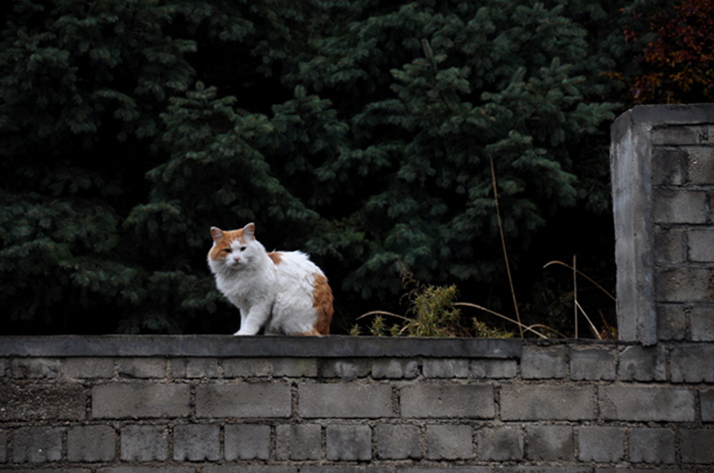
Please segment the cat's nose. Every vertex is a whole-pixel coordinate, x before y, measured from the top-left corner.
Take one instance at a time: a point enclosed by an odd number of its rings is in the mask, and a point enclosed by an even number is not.
[[[236,262],[240,262],[241,258],[237,256],[234,256],[233,259]]]

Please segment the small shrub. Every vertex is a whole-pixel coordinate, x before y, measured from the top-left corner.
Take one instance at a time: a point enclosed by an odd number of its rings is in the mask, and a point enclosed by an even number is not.
[[[411,288],[405,295],[409,300],[409,307],[405,316],[378,311],[368,313],[361,316],[375,315],[369,328],[369,335],[377,336],[450,337],[512,338],[513,333],[493,328],[473,317],[471,328],[464,327],[461,323],[461,311],[455,305],[455,300],[458,294],[456,286],[440,286],[424,285],[414,279],[412,274],[402,269],[402,278],[406,289]],[[397,320],[388,330],[384,316],[390,316]],[[359,325],[355,325],[350,332],[353,335],[359,335],[360,331]]]

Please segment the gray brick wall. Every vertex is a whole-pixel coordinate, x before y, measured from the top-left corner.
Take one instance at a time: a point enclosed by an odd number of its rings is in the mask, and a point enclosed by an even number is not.
[[[119,352],[66,356],[62,338],[46,338],[44,349],[36,338],[16,340],[14,345],[0,336],[0,366],[7,367],[0,379],[0,471],[66,471],[74,473],[229,473],[234,471],[304,473],[426,473],[452,471],[492,473],[665,471],[692,472],[714,471],[714,345],[706,342],[663,342],[650,347],[622,342],[552,341],[509,341],[507,351],[491,345],[456,348],[463,340],[432,340],[427,349],[447,356],[400,356],[403,345],[380,344],[379,348],[351,359],[331,354],[348,338],[312,339],[311,355],[296,357],[292,349],[262,357],[240,355],[239,339],[224,337],[236,350],[221,356],[136,356],[148,345],[171,339],[180,346],[182,337],[109,338],[128,341]],[[35,343],[39,356],[18,355],[26,345]],[[256,337],[257,341],[272,346],[284,339]]]
[[[616,238],[616,257],[618,269],[618,325],[620,338],[650,345],[660,340],[714,341],[714,207],[714,104],[673,106],[639,106],[623,114],[612,126],[612,175]]]
[[[612,172],[616,243],[619,342],[397,339],[358,337],[224,337],[220,336],[140,337],[0,337],[0,471],[103,473],[485,473],[552,473],[695,472],[714,471],[714,184],[714,105],[636,107],[619,118],[612,127]]]

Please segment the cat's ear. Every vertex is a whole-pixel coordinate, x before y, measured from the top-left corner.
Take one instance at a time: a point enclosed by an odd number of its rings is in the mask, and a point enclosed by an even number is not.
[[[244,227],[243,231],[243,235],[246,240],[251,239],[255,240],[255,224],[253,223],[249,223]]]
[[[210,230],[214,242],[216,242],[223,238],[224,235],[222,230],[216,227],[211,227]]]

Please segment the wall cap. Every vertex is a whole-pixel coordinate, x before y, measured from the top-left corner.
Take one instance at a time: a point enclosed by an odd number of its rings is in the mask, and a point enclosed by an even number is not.
[[[388,357],[487,358],[520,358],[523,340],[517,339],[441,338],[408,338],[353,336],[302,337],[262,336],[239,337],[220,335],[61,335],[57,336],[10,336],[0,337],[0,356],[67,357],[115,357],[134,356],[141,357],[156,356],[179,357],[321,357],[326,358],[359,357],[382,358]]]

